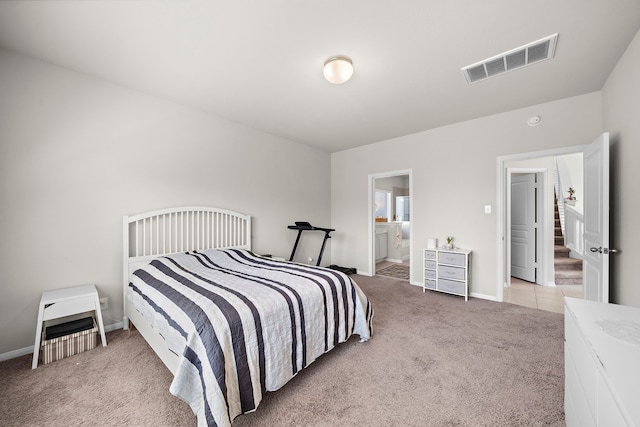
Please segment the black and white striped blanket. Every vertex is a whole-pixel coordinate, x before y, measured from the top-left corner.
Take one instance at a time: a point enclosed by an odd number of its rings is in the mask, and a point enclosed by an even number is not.
[[[167,341],[169,348],[182,357],[169,391],[187,402],[197,416],[199,426],[228,426],[237,415],[255,410],[266,391],[275,391],[320,356],[357,333],[363,341],[371,337],[373,310],[365,295],[347,275],[330,269],[269,260],[243,250],[227,249],[177,254],[159,258],[133,273],[128,291],[129,300]]]

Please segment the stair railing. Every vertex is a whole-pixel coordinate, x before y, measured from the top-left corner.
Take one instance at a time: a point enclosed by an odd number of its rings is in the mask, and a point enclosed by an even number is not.
[[[556,167],[554,171],[554,186],[556,198],[556,203],[557,205],[561,228],[563,236],[566,236],[565,229],[565,208],[564,201],[562,197],[561,189],[562,187],[560,181],[560,176],[558,170],[558,165],[556,160]],[[566,245],[566,239],[565,242]]]
[[[582,213],[570,206],[566,206],[565,213],[566,228],[565,239],[565,246],[571,250],[573,257],[581,259],[583,258],[584,250],[583,236],[584,230],[584,217]]]
[[[564,237],[564,246],[571,250],[571,257],[582,259],[584,252],[583,234],[584,232],[584,218],[583,213],[571,206],[566,204],[562,194],[564,193],[561,178],[562,174],[558,173],[561,166],[556,158],[556,168],[554,172],[554,183],[556,195],[558,210],[562,232]]]

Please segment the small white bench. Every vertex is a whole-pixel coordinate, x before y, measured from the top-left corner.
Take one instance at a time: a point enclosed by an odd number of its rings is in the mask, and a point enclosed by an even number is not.
[[[100,305],[99,296],[95,284],[86,285],[43,292],[39,306],[32,365],[32,369],[36,369],[38,364],[42,333],[43,322],[45,321],[90,311],[95,311],[103,347],[107,345]]]

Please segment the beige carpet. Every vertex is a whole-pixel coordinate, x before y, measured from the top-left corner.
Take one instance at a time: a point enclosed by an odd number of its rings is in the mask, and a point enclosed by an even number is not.
[[[374,336],[367,344],[353,339],[321,358],[277,392],[268,394],[256,412],[238,417],[233,426],[563,426],[563,315],[471,298],[468,303],[459,297],[432,292],[423,293],[422,289],[399,280],[354,275],[355,279],[367,293],[375,307]],[[187,405],[169,394],[170,374],[137,333],[115,331],[108,334],[109,345],[31,371],[29,355],[0,363],[0,426],[196,426],[196,420]]]

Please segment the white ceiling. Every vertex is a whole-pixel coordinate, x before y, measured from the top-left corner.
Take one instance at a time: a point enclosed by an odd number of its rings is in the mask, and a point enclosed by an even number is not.
[[[640,0],[340,0],[305,0],[78,1],[0,1],[0,46],[195,108],[302,143],[333,152],[483,116],[599,90],[640,26]],[[558,32],[559,36],[555,58],[468,86],[460,68]],[[340,53],[352,58],[355,69],[354,78],[341,86],[324,81],[321,68],[326,58]]]

